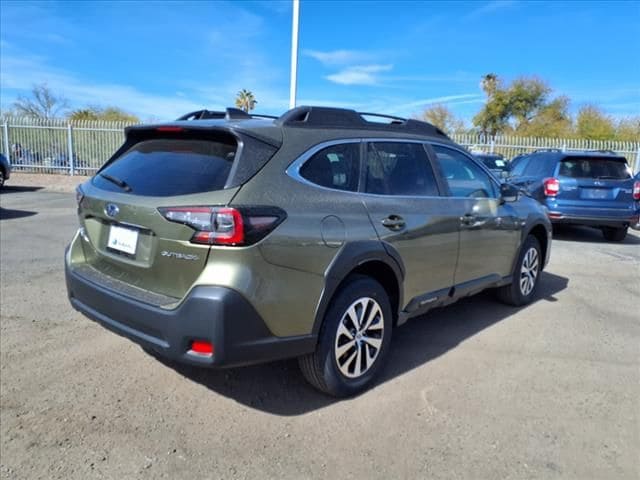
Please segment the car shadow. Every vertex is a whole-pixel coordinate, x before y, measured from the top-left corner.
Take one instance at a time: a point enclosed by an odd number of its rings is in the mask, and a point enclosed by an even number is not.
[[[43,186],[21,186],[7,185],[5,184],[0,190],[0,194],[20,193],[37,191],[43,189]]]
[[[497,302],[492,291],[487,291],[475,296],[464,299],[450,306],[435,310],[421,317],[410,320],[408,324],[395,330],[387,366],[377,384],[383,383],[425,364],[449,351],[470,337],[495,324],[508,318],[520,310]],[[232,399],[243,405],[273,414],[285,416],[294,416],[325,407],[341,400],[330,397],[315,390],[304,379],[295,360],[291,360],[231,369],[211,370],[187,366],[159,358],[157,359],[189,380],[196,382],[217,393]],[[569,279],[543,271],[534,303],[524,308],[535,308],[535,302],[556,301],[555,295],[567,287]]]
[[[27,217],[32,216],[37,214],[39,212],[31,211],[19,210],[0,208],[0,220],[7,220]]]
[[[640,237],[633,234],[633,230],[629,228],[629,232],[624,240],[620,242],[609,242],[604,238],[600,229],[581,226],[561,225],[554,225],[553,230],[553,239],[556,240],[577,242],[592,243],[630,245],[640,245]]]

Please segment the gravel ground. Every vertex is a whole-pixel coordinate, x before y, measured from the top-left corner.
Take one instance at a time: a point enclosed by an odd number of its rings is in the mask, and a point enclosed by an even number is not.
[[[63,250],[77,226],[73,194],[31,189],[17,173],[0,196],[0,478],[14,479],[301,478],[560,479],[640,479],[640,237],[635,233],[620,244],[605,243],[598,231],[569,228],[556,233],[549,270],[543,274],[536,303],[517,310],[494,302],[490,294],[483,294],[416,319],[394,332],[393,348],[383,377],[373,389],[353,399],[339,401],[323,396],[306,385],[294,361],[223,371],[198,370],[159,362],[128,341],[110,333],[72,310],[66,298],[63,270]],[[44,185],[39,175],[32,187]]]

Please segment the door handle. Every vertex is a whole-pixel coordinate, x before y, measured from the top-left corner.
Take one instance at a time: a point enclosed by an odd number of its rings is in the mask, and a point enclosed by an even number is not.
[[[473,225],[477,220],[477,216],[470,214],[464,214],[466,215],[460,217],[461,224],[464,225]]]
[[[391,215],[381,221],[382,225],[387,228],[394,231],[400,230],[405,227],[405,222],[403,218],[397,215]]]

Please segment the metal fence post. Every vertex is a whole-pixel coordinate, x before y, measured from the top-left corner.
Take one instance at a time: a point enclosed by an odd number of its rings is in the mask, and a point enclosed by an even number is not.
[[[69,162],[70,176],[74,176],[74,162],[73,147],[72,132],[72,128],[71,124],[68,124],[68,130],[67,128],[68,136],[68,154]]]
[[[495,137],[493,137],[490,142],[490,153],[492,154],[494,153],[495,141]]]
[[[8,131],[8,124],[5,120],[5,123],[3,124],[4,148],[6,157],[8,162],[11,164],[11,157],[9,149]]]

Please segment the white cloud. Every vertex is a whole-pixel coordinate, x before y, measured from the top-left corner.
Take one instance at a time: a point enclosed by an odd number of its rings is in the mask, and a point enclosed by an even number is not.
[[[465,16],[465,19],[470,19],[481,16],[486,14],[490,14],[494,12],[510,8],[516,5],[518,1],[512,0],[492,0],[485,3],[481,6],[475,9]]]
[[[327,79],[332,82],[344,85],[376,85],[380,83],[379,73],[389,71],[394,67],[389,64],[385,65],[371,64],[373,65],[361,65],[348,67],[337,73],[326,76]]]
[[[442,96],[423,99],[402,104],[395,107],[393,111],[404,111],[429,105],[436,104],[456,104],[475,103],[479,103],[483,101],[483,96],[480,94],[465,93],[467,94],[462,94]]]
[[[373,53],[355,50],[340,50],[328,51],[304,50],[302,54],[315,59],[327,66],[340,65],[346,65],[371,61],[374,57]]]
[[[2,54],[2,76],[0,80],[0,87],[3,92],[3,103],[11,98],[15,99],[19,95],[29,95],[32,85],[45,82],[56,94],[66,97],[75,109],[86,105],[115,106],[120,107],[143,118],[150,117],[166,119],[173,119],[187,112],[203,108],[202,104],[175,96],[167,96],[148,94],[127,85],[108,83],[94,83],[83,81],[72,74],[55,68],[49,67],[42,57],[14,56]]]

